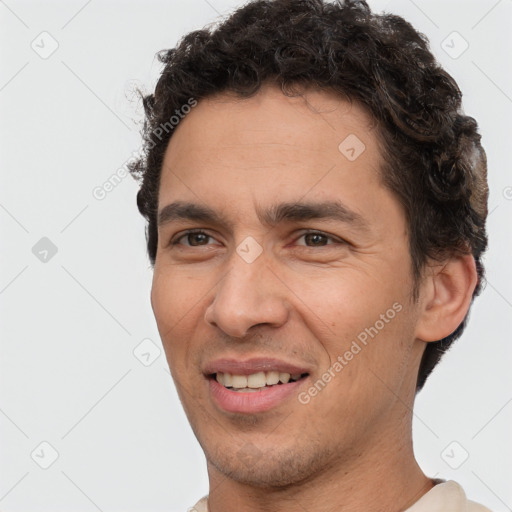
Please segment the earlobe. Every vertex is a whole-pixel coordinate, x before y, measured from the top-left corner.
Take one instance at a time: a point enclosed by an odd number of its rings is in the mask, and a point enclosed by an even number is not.
[[[478,280],[474,257],[470,254],[464,255],[455,255],[442,263],[430,266],[428,275],[422,284],[420,293],[422,305],[416,331],[416,337],[424,342],[438,341],[450,335],[458,327],[465,317],[470,307],[472,296]]]

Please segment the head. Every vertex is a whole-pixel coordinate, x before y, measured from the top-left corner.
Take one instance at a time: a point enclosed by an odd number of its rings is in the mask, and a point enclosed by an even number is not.
[[[231,441],[242,451],[249,442],[260,453],[273,452],[279,462],[283,485],[298,481],[306,468],[320,468],[342,454],[347,459],[406,416],[399,403],[412,399],[453,341],[462,334],[472,299],[479,291],[483,275],[482,256],[487,244],[485,225],[487,206],[486,160],[475,120],[462,113],[460,88],[436,62],[425,38],[398,16],[372,14],[364,1],[329,3],[319,0],[264,0],[249,3],[217,26],[187,34],[176,48],[159,54],[165,65],[154,94],[145,96],[144,154],[130,169],[141,182],[137,206],[148,222],[146,235],[149,258],[155,269],[152,304],[173,377],[194,430],[211,463],[225,471],[235,468],[242,479],[241,460],[226,449]],[[327,380],[306,404],[287,402],[284,407],[257,414],[226,414],[209,400],[210,362],[235,353],[243,357],[269,355],[278,358],[288,355],[306,375],[309,390],[315,382]],[[247,472],[262,485],[277,478],[269,466]],[[344,433],[333,433],[325,419],[327,413]],[[163,222],[162,210],[173,202]],[[244,252],[256,256],[249,264]],[[283,449],[276,454],[276,437]],[[190,228],[203,233],[184,234]]]

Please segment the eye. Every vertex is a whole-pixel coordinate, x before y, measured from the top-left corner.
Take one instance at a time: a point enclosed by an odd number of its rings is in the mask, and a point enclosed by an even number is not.
[[[328,245],[341,244],[345,243],[344,241],[322,232],[312,231],[304,233],[296,239],[295,245],[314,248],[315,247],[324,247]],[[175,238],[171,241],[171,245],[181,245],[187,247],[198,247],[211,245],[215,239],[212,236],[201,230],[189,230]]]
[[[297,240],[303,239],[305,243],[296,243],[296,245],[311,247],[323,247],[327,245],[333,245],[332,242],[343,243],[343,241],[321,232],[315,232],[311,232],[303,233]]]
[[[188,247],[193,247],[209,245],[208,242],[210,239],[213,240],[213,237],[204,232],[200,230],[190,230],[176,238],[170,243],[173,245],[184,245]],[[182,239],[186,241],[186,243],[181,243]]]

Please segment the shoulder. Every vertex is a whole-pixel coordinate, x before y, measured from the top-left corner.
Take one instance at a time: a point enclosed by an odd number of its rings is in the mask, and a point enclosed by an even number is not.
[[[205,496],[199,500],[193,507],[189,508],[187,512],[208,512],[208,507],[207,500],[208,496]],[[477,512],[481,512],[479,511],[474,511]]]
[[[440,512],[449,510],[451,512],[492,512],[491,510],[480,504],[466,499],[464,491],[460,485],[453,481],[446,481],[438,484],[421,498],[410,508],[405,512]],[[186,512],[208,512],[208,504],[207,500],[208,496],[204,496],[191,508]]]
[[[405,512],[444,512],[448,511],[453,512],[491,512],[489,509],[480,504],[468,500],[462,487],[456,481],[442,481],[433,487],[430,491],[425,494],[413,505]]]
[[[466,512],[492,512],[488,508],[478,503],[471,501],[467,500],[467,505]]]

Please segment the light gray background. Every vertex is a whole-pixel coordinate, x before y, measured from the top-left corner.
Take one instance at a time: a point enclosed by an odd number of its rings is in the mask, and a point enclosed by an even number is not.
[[[142,110],[134,91],[135,84],[151,91],[160,69],[154,53],[174,46],[184,33],[214,21],[242,2],[234,0],[180,0],[123,2],[111,0],[31,1],[0,0],[0,218],[2,257],[0,269],[0,437],[0,509],[5,512],[184,511],[208,490],[204,456],[190,430],[169,375],[149,301],[152,274],[145,251],[144,223],[135,206],[136,182],[128,175],[101,201],[92,192],[110,178],[139,147]],[[489,232],[491,245],[486,258],[488,286],[475,303],[467,332],[444,360],[417,399],[414,426],[415,449],[422,468],[428,475],[460,481],[469,496],[498,512],[512,509],[512,444],[510,440],[512,408],[510,321],[512,310],[511,227],[512,207],[512,176],[510,172],[510,118],[512,114],[511,45],[512,0],[445,1],[370,0],[373,9],[401,14],[430,38],[433,51],[462,87],[466,112],[478,119],[489,161],[490,201]],[[31,250],[42,237],[48,237],[59,251],[44,263],[44,246]],[[132,353],[144,339],[150,339],[138,350],[140,360]],[[47,53],[57,41],[58,49],[48,57]],[[457,59],[465,44],[455,31],[470,45]]]

